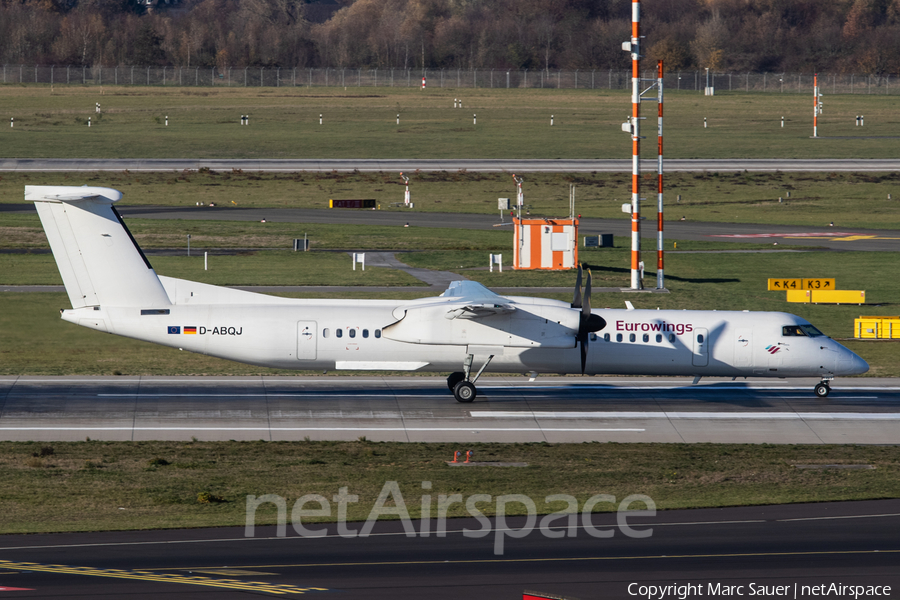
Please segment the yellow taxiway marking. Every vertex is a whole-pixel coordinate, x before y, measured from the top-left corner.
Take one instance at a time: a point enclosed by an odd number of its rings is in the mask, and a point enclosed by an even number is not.
[[[823,236],[784,236],[784,239],[829,239],[832,241],[846,241],[869,240],[896,240],[900,238],[892,237],[883,237],[871,235],[854,235],[843,237]]]
[[[327,591],[327,588],[317,588],[313,587],[305,588],[287,584],[275,584],[267,582],[242,581],[231,579],[213,579],[213,578],[156,573],[145,570],[102,569],[98,568],[8,561],[0,560],[0,569],[12,569],[22,571],[79,575],[120,579],[194,585],[248,591],[265,592],[275,594],[301,594],[312,591]]]
[[[256,571],[232,568],[211,568],[207,569],[194,569],[189,572],[193,573],[197,573],[213,575],[240,576],[268,576],[277,575],[277,573]]]
[[[617,556],[542,558],[502,559],[429,560],[413,561],[355,562],[339,563],[310,563],[257,565],[237,567],[234,568],[261,569],[268,568],[343,567],[408,565],[455,564],[490,564],[595,561],[638,560],[655,559],[699,559],[722,558],[765,557],[805,556],[828,556],[866,554],[889,554],[900,553],[900,549],[892,550],[865,550],[776,552],[707,554]]]

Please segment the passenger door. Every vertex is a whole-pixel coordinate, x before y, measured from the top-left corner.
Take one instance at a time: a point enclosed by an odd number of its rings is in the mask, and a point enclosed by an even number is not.
[[[734,366],[740,368],[752,367],[752,356],[753,352],[752,339],[752,328],[738,328],[736,332],[734,356]]]
[[[316,321],[298,321],[297,326],[297,360],[315,360],[317,356],[317,325]]]

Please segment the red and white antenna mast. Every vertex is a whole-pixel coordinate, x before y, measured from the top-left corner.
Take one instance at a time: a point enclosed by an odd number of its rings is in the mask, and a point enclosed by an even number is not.
[[[657,243],[657,289],[664,289],[664,250],[663,231],[664,227],[663,212],[663,76],[664,72],[663,65],[663,61],[659,60],[657,64],[658,117],[658,220]]]
[[[641,243],[640,220],[640,115],[641,89],[640,68],[640,0],[632,0],[632,33],[630,42],[623,43],[623,49],[630,51],[632,59],[632,109],[631,124],[632,146],[632,182],[631,229],[632,233],[631,254],[631,289],[643,289],[640,270],[640,247]]]
[[[654,83],[646,90],[641,92],[640,49],[641,42],[640,27],[640,0],[632,0],[632,35],[630,41],[623,43],[623,50],[630,52],[632,59],[632,113],[630,122],[623,124],[623,130],[630,133],[632,138],[632,199],[630,208],[632,225],[631,264],[631,289],[643,289],[642,276],[642,262],[640,256],[641,242],[640,219],[640,142],[642,138],[640,134],[640,105],[643,93],[654,87],[658,87],[658,97],[646,100],[657,100],[659,104],[658,109],[658,206],[657,289],[663,289],[663,197],[662,189],[663,159],[662,127],[663,109],[663,93],[662,89],[663,77],[663,66],[660,60],[657,66],[657,78],[648,80]],[[629,208],[624,204],[623,210]]]

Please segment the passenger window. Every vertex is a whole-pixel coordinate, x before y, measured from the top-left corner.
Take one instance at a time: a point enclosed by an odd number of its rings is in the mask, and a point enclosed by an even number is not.
[[[374,333],[374,335],[376,339],[381,338],[381,331],[380,329],[376,329]]]
[[[604,335],[604,340],[608,342],[610,341],[610,335],[611,334],[607,333],[605,334]]]
[[[362,332],[362,336],[363,338],[367,338],[369,337],[369,333],[368,329],[363,329]]]
[[[649,341],[649,334],[643,334],[642,338],[644,343],[648,343]]]
[[[590,339],[591,341],[595,341],[598,339],[596,334],[595,333],[591,333],[590,335]]]
[[[656,341],[657,343],[661,343],[662,341],[662,336],[661,334],[657,334],[656,337]]]
[[[668,339],[670,343],[674,343],[675,341],[676,336],[674,333],[670,333],[668,337]]]
[[[616,339],[617,342],[622,342],[623,340],[623,336],[620,332],[620,334],[617,334]]]
[[[348,333],[350,338],[355,338],[356,334],[356,330],[351,328]]]
[[[327,338],[330,336],[330,332],[329,328],[325,328],[322,330],[323,336],[323,338]]]
[[[697,342],[701,344],[704,342],[704,337],[702,334],[698,334],[697,337]]]
[[[636,335],[633,333],[629,335],[629,341],[631,342],[635,342],[636,340]]]
[[[336,337],[341,338],[343,333],[342,330],[343,329],[338,328],[335,332]]]

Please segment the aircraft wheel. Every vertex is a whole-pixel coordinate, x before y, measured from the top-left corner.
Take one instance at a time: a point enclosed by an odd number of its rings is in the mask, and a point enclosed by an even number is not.
[[[465,379],[465,374],[462,372],[452,372],[447,378],[447,384],[451,392],[454,392],[457,385],[459,383]]]
[[[830,392],[830,387],[824,381],[815,386],[815,394],[820,398],[824,398],[828,396]]]
[[[454,387],[454,396],[458,402],[465,403],[469,403],[473,401],[477,394],[475,386],[471,382],[461,381]]]

